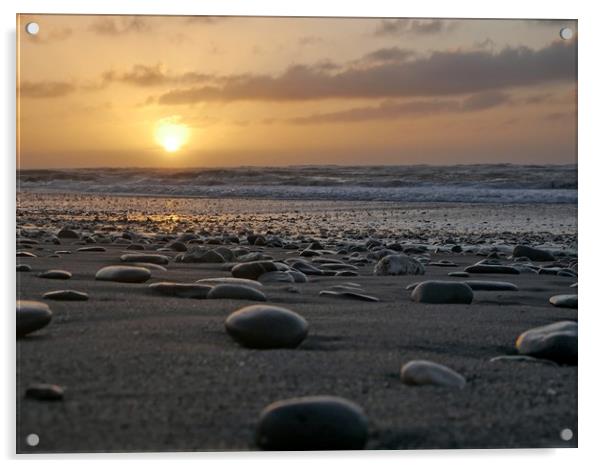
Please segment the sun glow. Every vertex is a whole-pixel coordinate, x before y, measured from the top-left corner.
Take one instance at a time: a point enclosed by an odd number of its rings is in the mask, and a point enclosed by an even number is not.
[[[188,140],[189,132],[188,126],[182,123],[180,116],[173,116],[161,119],[156,123],[154,135],[157,143],[164,148],[164,150],[170,153],[178,151]]]

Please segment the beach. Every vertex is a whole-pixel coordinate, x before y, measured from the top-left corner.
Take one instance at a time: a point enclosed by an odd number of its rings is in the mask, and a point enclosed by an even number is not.
[[[17,298],[48,303],[54,316],[48,326],[17,340],[17,452],[49,452],[257,450],[256,433],[259,414],[267,404],[287,398],[317,395],[341,396],[361,406],[368,420],[367,449],[577,447],[577,366],[543,360],[490,360],[518,353],[514,343],[523,331],[560,321],[577,321],[577,309],[553,307],[550,296],[576,293],[576,277],[523,271],[519,274],[470,273],[468,278],[447,276],[489,258],[500,264],[513,264],[512,249],[517,245],[542,246],[555,254],[557,261],[529,262],[534,268],[566,266],[576,259],[576,204],[446,204],[303,200],[175,198],[20,192],[18,196],[18,249],[36,256],[17,258],[17,264],[28,264],[32,271],[17,272]],[[176,257],[187,253],[165,247],[184,234],[187,251],[225,247],[241,258],[251,252],[276,262],[299,258],[319,268],[324,258],[350,266],[354,276],[309,275],[304,283],[267,282],[260,287],[270,305],[282,306],[304,317],[309,325],[307,337],[296,349],[250,349],[239,344],[225,331],[224,322],[232,312],[256,302],[230,299],[197,299],[157,295],[148,285],[158,282],[193,283],[204,278],[229,277],[238,260],[216,263],[182,263]],[[429,304],[413,301],[407,285],[428,280],[454,281],[479,280],[512,282],[518,290],[476,291],[471,304]],[[124,265],[122,254],[164,254],[169,260],[164,270],[151,268],[151,279],[139,284],[95,280],[96,272],[107,265]],[[415,359],[432,361],[452,368],[467,380],[463,389],[426,385],[408,385],[400,379],[400,366]],[[388,247],[423,261],[425,275],[376,276],[377,252]],[[62,401],[43,401],[23,397],[29,384],[52,383],[65,389]],[[88,301],[45,300],[43,293],[68,289],[87,293]],[[67,270],[73,276],[67,280],[39,278],[38,273],[53,269]],[[378,299],[377,303],[346,295],[320,295],[322,291],[341,291],[346,289]],[[78,238],[53,238],[63,227],[74,231]],[[40,436],[39,446],[27,446],[24,439],[33,432]],[[560,437],[564,428],[573,431],[570,441]],[[97,245],[105,251],[84,251]],[[319,252],[314,256],[302,256],[309,250]]]

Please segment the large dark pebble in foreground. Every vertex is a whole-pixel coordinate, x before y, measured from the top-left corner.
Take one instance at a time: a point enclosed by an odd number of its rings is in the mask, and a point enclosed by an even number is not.
[[[533,261],[554,261],[555,257],[550,253],[544,250],[534,248],[527,246],[521,245],[517,245],[513,251],[512,256],[516,258],[521,257],[526,257]]]
[[[366,443],[368,435],[368,421],[361,407],[350,401],[342,398],[331,396],[313,396],[279,401],[271,404],[262,411],[256,432],[256,442],[259,447],[265,450],[292,451],[323,450],[356,450],[363,449]]]
[[[559,363],[570,364],[576,364],[578,357],[578,327],[577,322],[569,321],[560,321],[548,325],[527,330],[519,336],[516,342],[516,348],[520,354],[532,356],[538,358],[551,360]]]
[[[19,300],[16,305],[16,333],[17,337],[21,337],[40,329],[48,325],[52,318],[52,313],[49,307],[44,303],[36,301],[24,300]]]
[[[411,296],[412,300],[419,303],[442,304],[470,304],[474,297],[472,289],[466,283],[462,282],[432,281],[425,281],[417,285],[413,290]]]
[[[234,340],[245,347],[262,349],[275,348],[295,348],[306,338],[308,331],[308,325],[305,319],[291,310],[281,307],[265,305],[251,305],[243,308],[229,315],[225,322],[226,330]]]

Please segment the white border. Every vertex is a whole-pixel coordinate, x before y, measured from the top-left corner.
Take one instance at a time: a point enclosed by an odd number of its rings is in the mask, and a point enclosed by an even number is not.
[[[600,69],[601,17],[598,2],[571,0],[500,0],[493,2],[466,0],[423,0],[410,2],[378,0],[362,1],[307,0],[292,2],[273,0],[87,0],[83,1],[55,0],[2,0],[1,5],[3,67],[0,75],[3,107],[0,116],[4,146],[2,179],[2,246],[3,258],[1,283],[4,306],[3,347],[5,351],[1,376],[2,403],[6,405],[0,427],[0,443],[4,457],[15,459],[14,420],[14,323],[10,320],[15,288],[14,258],[15,174],[15,97],[15,13],[77,13],[249,15],[320,16],[549,18],[579,19],[579,232],[581,256],[580,300],[582,317],[580,329],[581,339],[579,394],[579,450],[439,451],[301,454],[224,453],[220,454],[138,454],[17,457],[27,464],[39,463],[62,466],[66,463],[96,463],[162,465],[168,460],[207,465],[222,464],[264,468],[266,464],[290,467],[311,464],[329,465],[342,463],[350,467],[363,467],[367,464],[398,466],[403,464],[482,466],[486,462],[489,468],[541,463],[548,467],[592,464],[601,458],[597,450],[601,418],[599,393],[602,387],[599,345],[602,332],[602,303],[599,284],[602,265],[600,206],[600,174],[602,153],[600,141],[601,117]]]

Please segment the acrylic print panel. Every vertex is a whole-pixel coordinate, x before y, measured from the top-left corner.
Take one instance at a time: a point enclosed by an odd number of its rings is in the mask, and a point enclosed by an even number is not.
[[[17,452],[55,452],[575,447],[577,443],[577,231],[576,74],[577,22],[572,20],[502,20],[22,15],[18,18],[17,331]]]

